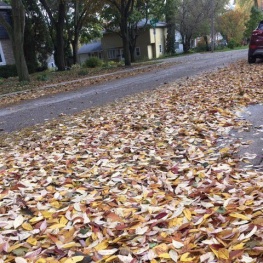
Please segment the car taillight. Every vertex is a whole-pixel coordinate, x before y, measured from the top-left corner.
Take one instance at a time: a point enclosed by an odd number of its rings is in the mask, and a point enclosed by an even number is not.
[[[256,45],[250,44],[249,47],[251,49],[256,49],[258,47]]]

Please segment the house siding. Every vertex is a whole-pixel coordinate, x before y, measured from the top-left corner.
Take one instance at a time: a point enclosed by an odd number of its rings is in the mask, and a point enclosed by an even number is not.
[[[2,39],[1,42],[2,47],[5,58],[6,64],[9,65],[15,64],[15,60],[13,54],[11,41],[8,39]]]
[[[140,58],[143,59],[148,59],[150,58],[148,53],[148,49],[147,47],[150,43],[150,37],[149,30],[141,30],[138,37],[136,44],[136,47],[139,47],[141,52]]]
[[[138,59],[147,59],[158,58],[164,54],[165,52],[165,44],[166,28],[162,27],[161,28],[157,28],[154,30],[153,28],[149,28],[140,30],[138,38],[136,42],[136,47],[140,48],[140,56],[135,56],[137,60]],[[116,33],[107,33],[105,34],[104,34],[101,42],[102,44],[102,48],[104,51],[104,58],[109,60],[107,52],[111,49],[122,49],[122,45],[123,46],[121,37]],[[160,45],[161,47],[161,53],[160,50]]]

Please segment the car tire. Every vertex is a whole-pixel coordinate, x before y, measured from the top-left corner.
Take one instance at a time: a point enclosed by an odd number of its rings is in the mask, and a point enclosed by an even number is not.
[[[256,62],[256,58],[252,56],[248,56],[248,62],[249,64],[254,63]]]

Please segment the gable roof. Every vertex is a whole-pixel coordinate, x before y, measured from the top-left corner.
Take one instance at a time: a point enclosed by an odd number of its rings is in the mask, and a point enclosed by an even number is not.
[[[102,46],[101,41],[98,41],[94,42],[91,43],[85,44],[83,46],[82,45],[78,51],[78,54],[83,54],[87,53],[100,52],[102,51]]]
[[[151,26],[151,21],[149,18],[146,22],[146,19],[142,19],[142,20],[137,23],[139,24],[137,24],[139,28],[141,28],[145,26],[145,25],[150,26]],[[166,27],[167,25],[167,23],[165,22],[159,21],[156,23],[156,27]]]
[[[4,2],[0,1],[0,9],[11,9],[11,6]]]

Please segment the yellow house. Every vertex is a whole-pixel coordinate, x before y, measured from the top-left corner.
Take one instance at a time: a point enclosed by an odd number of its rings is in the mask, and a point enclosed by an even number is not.
[[[164,55],[165,51],[165,44],[166,40],[167,28],[166,23],[162,22],[158,22],[152,26],[148,23],[144,28],[145,21],[141,21],[138,25],[139,29],[138,37],[136,43],[135,52],[134,56],[136,60],[145,59],[151,59],[158,58],[163,55]],[[103,58],[106,60],[119,60],[123,59],[123,53],[122,40],[118,33],[112,32],[105,32],[101,40],[101,44],[103,52]]]

